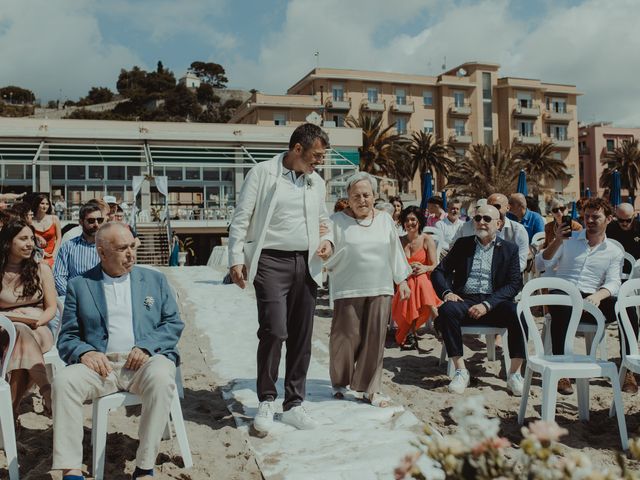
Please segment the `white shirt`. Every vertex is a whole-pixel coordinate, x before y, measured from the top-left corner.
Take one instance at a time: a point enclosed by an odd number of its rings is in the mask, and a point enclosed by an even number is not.
[[[459,218],[454,222],[451,222],[448,216],[442,220],[436,223],[435,228],[441,232],[442,244],[442,249],[448,250],[457,232],[457,231],[466,223]]]
[[[103,286],[107,308],[108,340],[106,353],[128,353],[135,345],[135,338],[133,330],[131,288],[130,276],[128,273],[119,277],[114,278],[103,272]]]
[[[304,190],[307,186],[305,175],[296,176],[295,172],[283,166],[283,173],[278,180],[280,184],[272,217],[266,232],[263,248],[287,251],[305,251],[309,249],[309,244],[304,207]]]
[[[544,251],[537,254],[536,265],[542,267],[551,276],[565,279],[576,285],[581,292],[591,294],[602,288],[608,289],[612,296],[616,296],[621,284],[622,263],[624,259],[623,252],[614,244],[606,239],[598,245],[591,249],[586,238],[586,230],[582,230],[574,237],[565,240],[550,260],[545,260],[542,256]]]
[[[394,285],[406,280],[412,271],[409,265],[393,220],[386,212],[376,212],[375,218],[358,221],[342,212],[332,215],[334,230],[335,252],[326,264],[330,277],[330,287],[331,299],[377,296],[394,294]]]

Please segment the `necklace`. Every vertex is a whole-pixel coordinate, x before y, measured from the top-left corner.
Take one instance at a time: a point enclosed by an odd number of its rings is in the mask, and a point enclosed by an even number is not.
[[[354,217],[354,219],[358,225],[366,228],[371,226],[373,223],[375,214],[374,216],[374,213],[371,217],[369,224],[365,224],[360,222],[357,218]],[[366,220],[367,218],[363,219]]]

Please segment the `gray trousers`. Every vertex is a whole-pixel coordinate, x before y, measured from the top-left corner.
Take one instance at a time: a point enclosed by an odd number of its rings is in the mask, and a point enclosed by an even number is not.
[[[282,344],[286,342],[286,356],[285,393],[283,409],[285,411],[301,404],[306,394],[306,378],[311,356],[311,343],[317,291],[317,285],[310,275],[308,268],[308,252],[293,252],[265,249],[261,253],[254,282],[257,301],[259,326],[257,334],[259,339],[257,355],[257,391],[259,401],[274,400],[277,396],[276,385],[281,354]]]
[[[387,331],[387,325],[391,317],[392,298],[389,294],[371,297],[363,297],[339,299],[334,301],[334,310],[330,338],[330,376],[333,387],[345,387],[349,385],[355,391],[370,393],[380,393],[381,385],[384,351],[384,343]]]

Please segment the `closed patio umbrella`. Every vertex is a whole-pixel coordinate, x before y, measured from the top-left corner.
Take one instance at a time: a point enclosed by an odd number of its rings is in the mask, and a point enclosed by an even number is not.
[[[621,196],[621,177],[619,171],[615,170],[612,175],[612,184],[610,196],[610,203],[615,207],[621,203],[622,203]]]
[[[517,189],[517,193],[520,193],[527,197],[528,194],[528,190],[526,178],[526,173],[524,170],[520,170],[518,177]]]
[[[427,203],[428,199],[432,196],[432,176],[430,171],[425,173],[423,177],[423,189],[422,200],[420,206],[421,209],[425,210],[427,207]]]

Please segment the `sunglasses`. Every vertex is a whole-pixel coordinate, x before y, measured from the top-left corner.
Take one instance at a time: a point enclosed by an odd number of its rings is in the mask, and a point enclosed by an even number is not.
[[[557,213],[562,211],[563,213],[566,209],[566,207],[555,207],[550,210],[554,213]]]
[[[492,206],[496,208],[499,211],[501,211],[502,206],[499,204],[492,204]]]
[[[491,223],[492,220],[494,220],[491,216],[487,215],[475,215],[473,218],[473,220],[477,223],[481,222],[479,221],[483,221],[486,223]]]
[[[619,219],[621,218],[617,219],[618,223],[625,223],[623,224],[631,223],[633,220],[633,218],[625,219]]]
[[[90,225],[92,225],[96,223],[98,224],[102,224],[103,223],[105,219],[103,217],[100,217],[96,218],[88,218],[84,220],[84,221]]]

